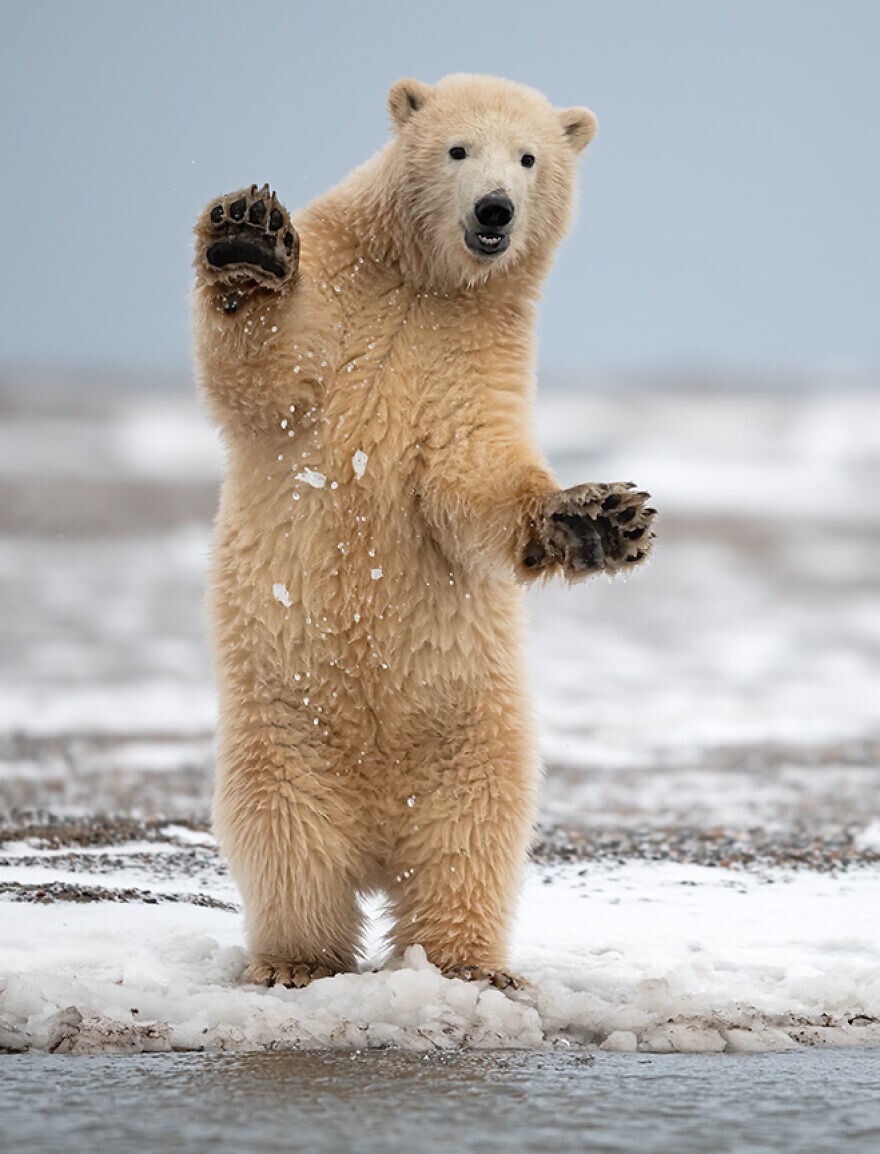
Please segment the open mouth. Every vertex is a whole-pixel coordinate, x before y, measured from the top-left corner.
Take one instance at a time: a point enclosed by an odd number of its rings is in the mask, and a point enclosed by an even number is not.
[[[469,250],[476,255],[486,257],[494,257],[505,251],[509,247],[510,239],[509,234],[489,229],[476,231],[468,228],[465,232],[465,242]]]

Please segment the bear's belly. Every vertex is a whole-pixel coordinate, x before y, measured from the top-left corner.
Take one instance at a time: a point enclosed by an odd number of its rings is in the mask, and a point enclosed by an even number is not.
[[[405,693],[414,703],[430,697],[433,688],[461,679],[484,680],[488,671],[516,660],[521,638],[521,593],[510,584],[462,571],[444,555],[431,538],[410,492],[383,490],[380,500],[370,501],[370,490],[359,489],[356,501],[343,488],[329,489],[327,468],[324,486],[302,485],[293,501],[289,481],[255,483],[253,470],[244,479],[232,473],[227,480],[218,523],[211,584],[218,656],[234,649],[252,666],[257,683],[277,682],[298,688],[306,679],[339,680],[366,701],[390,692]]]

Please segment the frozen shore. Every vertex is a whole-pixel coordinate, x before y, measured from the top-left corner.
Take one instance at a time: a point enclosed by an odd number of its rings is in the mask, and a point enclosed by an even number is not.
[[[52,849],[34,836],[0,845],[0,890],[4,897],[0,952],[0,1046],[73,1053],[393,1046],[408,1049],[587,1047],[624,1051],[693,1052],[778,1050],[807,1045],[880,1045],[880,922],[875,916],[880,863],[824,872],[770,867],[748,870],[670,861],[541,861],[531,865],[513,946],[514,967],[530,984],[513,995],[443,977],[413,948],[399,967],[373,972],[383,960],[381,908],[376,905],[363,973],[322,980],[303,990],[264,989],[237,984],[245,959],[237,897],[206,833],[170,824],[139,843]]]

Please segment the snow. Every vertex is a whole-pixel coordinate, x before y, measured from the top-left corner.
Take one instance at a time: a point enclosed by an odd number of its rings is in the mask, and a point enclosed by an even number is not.
[[[370,575],[372,580],[380,580],[383,576],[383,567],[375,567],[370,569]]]
[[[855,843],[858,849],[863,850],[874,850],[880,852],[880,820],[875,820],[854,836]]]
[[[303,990],[266,989],[237,984],[245,959],[239,913],[174,903],[56,906],[4,903],[0,946],[0,1022],[26,1036],[32,1046],[80,1052],[182,1049],[237,1050],[298,1047],[531,1048],[556,1044],[658,1052],[777,1050],[804,1044],[873,1045],[880,1043],[880,920],[864,916],[877,902],[880,874],[865,869],[842,877],[773,871],[762,877],[686,865],[631,862],[621,866],[532,866],[513,942],[514,968],[531,983],[513,994],[442,977],[415,946],[397,966],[370,973],[381,960],[381,918],[375,923],[365,972],[320,981]],[[144,878],[121,871],[119,884],[144,884]],[[161,883],[153,892],[170,893],[170,883]],[[218,892],[229,893],[229,883],[219,881]]]
[[[273,598],[287,608],[291,607],[292,603],[289,593],[285,584],[280,582],[273,584]]]
[[[355,475],[359,479],[363,477],[365,472],[368,460],[368,456],[364,451],[359,449],[354,454],[352,458],[352,463]]]
[[[51,682],[41,685],[27,684],[5,688],[0,696],[0,731],[12,731],[23,728],[24,718],[27,732],[38,734],[94,732],[97,727],[102,733],[157,732],[200,733],[213,727],[216,717],[216,707],[213,693],[207,685],[176,685],[171,681],[147,679],[114,685],[74,684],[63,698]]]
[[[326,476],[321,472],[307,467],[295,475],[295,480],[301,481],[317,489],[323,488],[326,483]]]
[[[174,839],[175,842],[182,842],[187,845],[200,846],[215,846],[215,839],[211,834],[172,823],[161,828],[163,836]]]

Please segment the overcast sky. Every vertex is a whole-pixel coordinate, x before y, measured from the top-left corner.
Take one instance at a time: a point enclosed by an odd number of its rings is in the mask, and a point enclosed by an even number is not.
[[[541,365],[546,371],[713,366],[731,369],[880,366],[880,79],[880,4],[875,0],[574,0],[563,2],[372,0],[368,3],[217,0],[1,0],[0,66],[3,250],[0,295],[0,362],[186,368],[190,223],[208,197],[246,183],[271,181],[289,207],[299,206],[340,178],[387,139],[386,91],[403,74],[431,81],[456,70],[497,73],[539,87],[558,105],[587,104],[599,115],[600,132],[582,164],[581,211],[547,288],[541,323]]]

